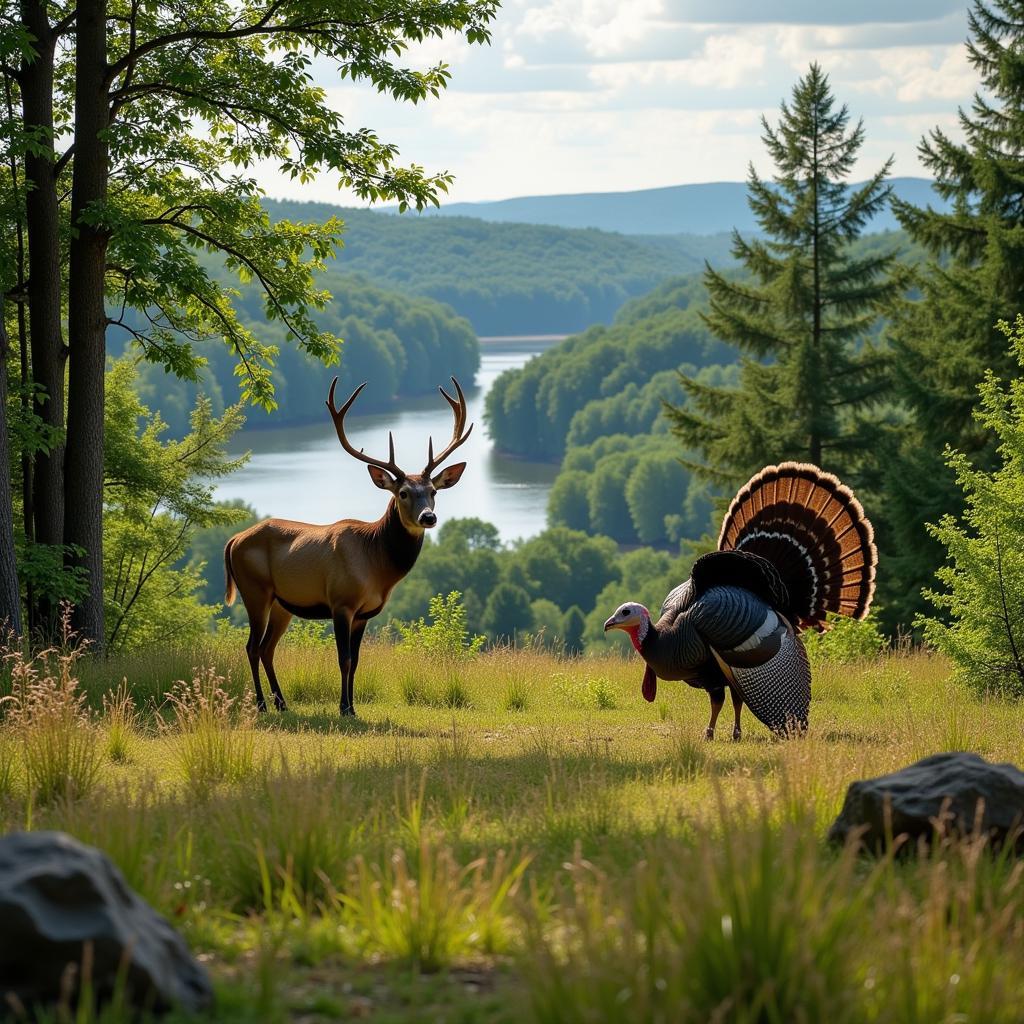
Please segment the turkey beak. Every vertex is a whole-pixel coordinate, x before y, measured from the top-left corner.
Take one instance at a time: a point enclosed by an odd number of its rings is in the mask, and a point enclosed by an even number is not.
[[[606,632],[616,627],[615,615],[607,619],[604,625],[604,631]]]

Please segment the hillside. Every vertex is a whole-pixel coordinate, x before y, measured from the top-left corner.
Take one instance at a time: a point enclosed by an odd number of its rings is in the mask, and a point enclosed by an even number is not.
[[[366,379],[374,380],[373,393],[363,398],[362,409],[434,390],[430,367],[441,365],[462,379],[472,379],[479,364],[479,346],[470,325],[448,308],[426,297],[408,295],[379,287],[357,275],[342,273],[332,268],[320,276],[320,285],[332,293],[332,301],[315,316],[320,326],[344,340],[340,365],[330,370],[292,344],[280,322],[266,322],[261,298],[253,285],[242,289],[236,303],[240,319],[264,343],[279,347],[274,369],[275,397],[279,406],[272,415],[257,408],[247,409],[249,425],[282,427],[302,423],[323,414],[324,382],[337,372],[343,392]],[[136,386],[140,396],[149,407],[160,412],[175,437],[187,433],[190,412],[200,391],[210,399],[216,416],[238,399],[239,380],[235,372],[237,358],[219,339],[202,342],[202,352],[208,361],[199,384],[170,376],[159,365],[144,361],[139,364]],[[116,355],[127,341],[118,331],[111,331],[111,349]]]
[[[619,308],[631,298],[645,294],[666,278],[699,270],[707,258],[719,264],[730,261],[728,237],[674,236],[630,237],[599,230],[571,230],[543,225],[499,224],[463,217],[402,217],[326,204],[266,201],[270,217],[310,220],[339,216],[345,220],[344,248],[336,261],[339,269],[363,274],[375,284],[447,303],[482,335],[573,333],[596,323],[610,323]]]
[[[673,235],[681,233],[708,235],[739,229],[744,232],[758,231],[758,227],[747,204],[747,185],[742,182],[715,182],[622,192],[517,197],[493,202],[449,203],[424,215],[431,217],[472,217],[495,223],[511,222],[581,229],[593,228],[633,235]],[[903,177],[891,179],[893,190],[898,197],[918,205],[945,206],[932,191],[931,181],[923,178]],[[899,229],[899,225],[892,213],[887,209],[868,224],[866,230],[874,232]]]

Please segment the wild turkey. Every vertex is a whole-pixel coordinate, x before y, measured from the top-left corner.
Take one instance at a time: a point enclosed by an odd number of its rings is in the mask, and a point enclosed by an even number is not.
[[[668,593],[656,624],[644,606],[626,602],[606,621],[604,629],[624,629],[647,665],[641,690],[648,701],[655,700],[657,679],[680,680],[710,693],[711,717],[705,735],[711,740],[727,687],[732,695],[735,712],[734,739],[739,739],[742,703],[774,733],[783,734],[807,728],[810,698],[810,668],[799,632],[804,629],[823,629],[828,611],[862,619],[871,607],[877,558],[872,528],[853,492],[835,477],[812,465],[789,462],[761,470],[736,495],[723,522],[717,550],[696,560],[689,579]]]

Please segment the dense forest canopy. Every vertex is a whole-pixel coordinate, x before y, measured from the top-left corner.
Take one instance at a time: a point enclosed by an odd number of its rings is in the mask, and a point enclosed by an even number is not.
[[[256,288],[242,288],[236,304],[239,319],[262,343],[279,347],[274,373],[276,409],[270,412],[255,407],[248,414],[249,425],[288,426],[320,418],[328,381],[338,373],[342,390],[350,389],[365,380],[373,380],[373,391],[365,396],[363,409],[390,404],[400,397],[428,393],[436,386],[437,367],[443,368],[440,379],[453,375],[463,380],[472,380],[479,365],[479,346],[471,326],[447,307],[431,299],[377,287],[364,278],[329,268],[319,275],[319,284],[331,293],[330,301],[313,316],[321,329],[345,340],[339,365],[326,369],[322,362],[285,343],[285,328],[279,323],[266,321]],[[140,363],[136,385],[141,398],[163,417],[176,437],[188,430],[190,413],[199,394],[208,395],[215,415],[238,399],[239,380],[231,351],[208,340],[200,349],[207,360],[198,381],[182,380],[155,363]],[[111,340],[111,349],[131,341],[114,331]]]
[[[345,222],[344,244],[335,265],[366,275],[371,282],[443,301],[469,320],[479,335],[554,334],[583,330],[591,324],[608,323],[627,299],[644,294],[668,277],[698,270],[705,258],[728,259],[728,236],[683,235],[666,237],[626,236],[598,230],[519,224],[492,224],[469,218],[434,218],[392,215],[329,205],[266,200],[265,206],[272,218],[300,217],[313,221],[339,217]]]

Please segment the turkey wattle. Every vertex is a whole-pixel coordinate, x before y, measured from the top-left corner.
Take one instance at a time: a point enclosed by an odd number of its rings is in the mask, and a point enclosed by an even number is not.
[[[731,691],[735,712],[734,739],[740,738],[740,715],[743,704],[774,733],[800,731],[807,727],[811,689],[810,667],[798,632],[807,628],[824,629],[828,612],[863,618],[871,607],[877,558],[872,528],[853,492],[835,477],[814,466],[792,462],[764,468],[737,493],[722,524],[718,550],[696,560],[689,578],[666,597],[657,623],[643,605],[626,602],[606,621],[604,629],[624,629],[646,664],[642,693],[649,702],[655,699],[658,679],[680,680],[710,693],[712,715],[705,734],[712,739],[727,688]]]

